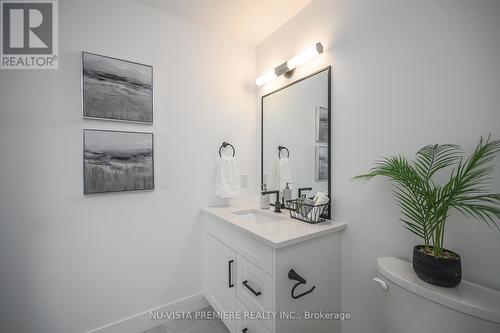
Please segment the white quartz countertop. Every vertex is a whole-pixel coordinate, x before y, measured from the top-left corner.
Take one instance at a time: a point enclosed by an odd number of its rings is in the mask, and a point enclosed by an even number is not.
[[[273,207],[267,210],[260,210],[258,203],[244,203],[228,206],[218,206],[202,208],[202,213],[213,216],[247,233],[274,248],[280,248],[284,247],[335,232],[339,232],[347,227],[346,223],[327,220],[327,221],[315,224],[311,224],[290,218],[290,214],[288,210],[283,209],[281,213],[273,213]],[[260,214],[267,215],[271,217],[279,217],[278,220],[260,224],[250,220],[245,219],[235,213],[240,213],[245,211],[256,211]]]

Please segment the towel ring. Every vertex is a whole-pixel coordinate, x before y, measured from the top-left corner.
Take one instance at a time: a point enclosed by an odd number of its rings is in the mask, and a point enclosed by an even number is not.
[[[281,158],[281,154],[282,150],[286,150],[287,154],[287,158],[291,157],[290,156],[290,153],[287,147],[283,146],[278,146],[278,156],[280,160]]]
[[[224,141],[219,149],[219,156],[222,157],[221,152],[222,148],[227,148],[225,147],[230,146],[232,148],[233,152],[232,156],[234,157],[235,155],[235,150],[234,146],[229,143],[225,142]]]
[[[313,292],[315,290],[316,286],[312,286],[309,290],[297,295],[295,293],[296,288],[302,285],[306,285],[306,280],[297,273],[296,273],[294,269],[290,269],[288,273],[288,278],[291,280],[297,281],[294,285],[291,291],[291,295],[292,299],[297,299],[302,297]]]

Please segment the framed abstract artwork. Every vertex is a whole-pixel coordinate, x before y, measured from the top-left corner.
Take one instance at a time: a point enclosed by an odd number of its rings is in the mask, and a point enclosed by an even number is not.
[[[316,107],[316,111],[315,120],[316,126],[315,130],[316,136],[316,142],[327,143],[328,143],[328,132],[329,126],[328,113],[329,113],[327,108],[321,107]]]
[[[137,63],[86,52],[82,52],[82,112],[84,118],[91,118],[152,124],[153,120],[153,70],[152,66]]]
[[[84,194],[127,191],[154,190],[154,163],[153,140],[153,133],[116,131],[102,130],[86,129],[83,131],[84,153],[83,162],[84,174]]]
[[[329,177],[328,172],[328,146],[316,146],[315,149],[315,180],[318,181],[324,181],[328,180]]]

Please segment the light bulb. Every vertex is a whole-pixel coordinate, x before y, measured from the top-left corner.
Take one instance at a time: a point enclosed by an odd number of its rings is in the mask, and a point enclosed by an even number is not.
[[[322,44],[318,42],[315,45],[308,48],[297,55],[295,56],[291,59],[287,61],[287,66],[289,69],[293,69],[301,65],[315,57],[323,52],[323,48]]]
[[[274,70],[270,70],[272,71],[267,72],[261,76],[256,79],[256,82],[257,86],[260,86],[269,82],[277,77]]]

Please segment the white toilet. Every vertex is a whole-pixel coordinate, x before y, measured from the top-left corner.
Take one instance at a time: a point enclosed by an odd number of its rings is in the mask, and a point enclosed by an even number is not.
[[[487,288],[464,280],[458,287],[449,289],[435,286],[420,280],[413,271],[411,263],[392,257],[385,257],[377,259],[377,268],[379,276],[372,279],[380,285],[380,297],[388,333],[500,333],[500,291]]]

